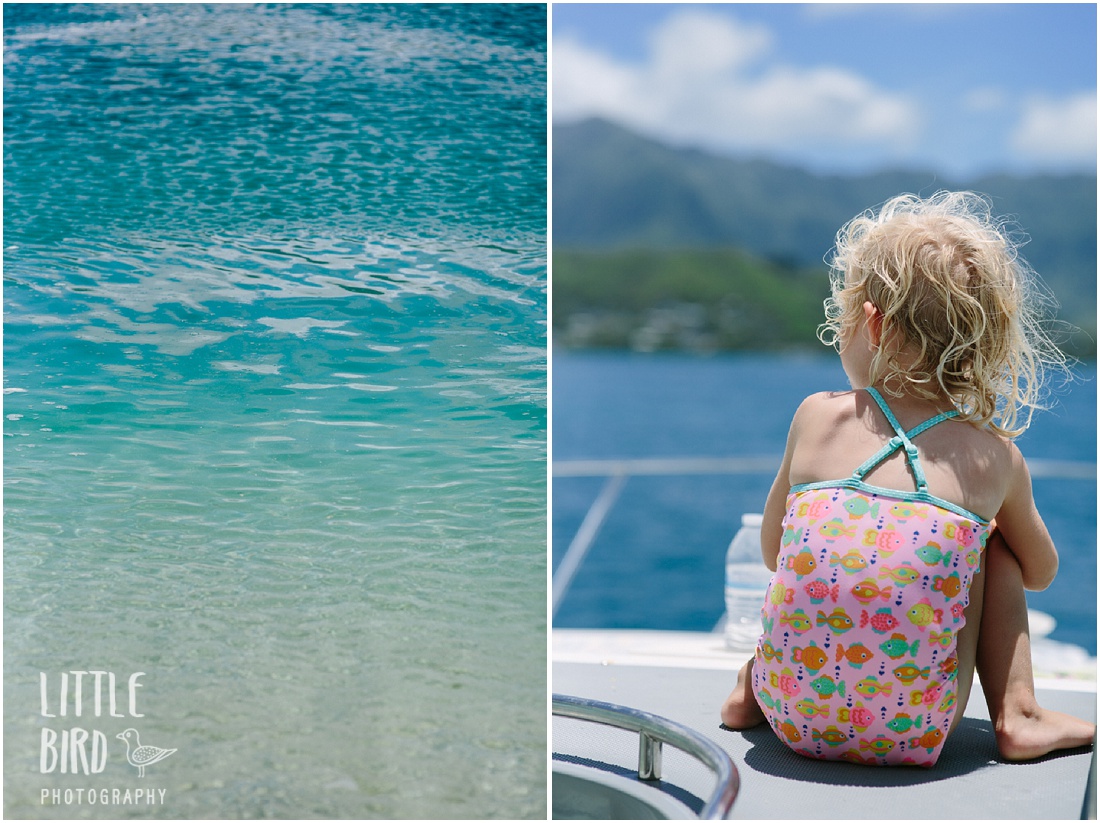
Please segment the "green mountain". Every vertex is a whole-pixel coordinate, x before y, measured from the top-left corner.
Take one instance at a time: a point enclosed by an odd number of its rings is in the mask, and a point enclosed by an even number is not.
[[[571,266],[587,258],[587,277],[599,277],[600,266],[591,261],[612,252],[737,249],[776,271],[821,268],[839,227],[854,215],[904,191],[929,194],[940,189],[971,189],[989,196],[997,213],[1011,217],[1031,238],[1021,252],[1056,294],[1062,307],[1060,316],[1095,337],[1096,309],[1097,180],[1095,175],[988,176],[970,180],[948,179],[932,172],[894,171],[855,176],[821,175],[764,160],[721,157],[698,150],[671,148],[604,121],[592,120],[553,129],[553,222],[555,325],[560,328],[567,320],[562,312],[579,308],[570,291],[576,278],[559,264]],[[666,295],[657,302],[700,303],[679,293]]]
[[[794,348],[814,346],[815,330],[823,319],[822,303],[828,292],[827,279],[821,269],[794,269],[759,259],[732,249],[583,251],[555,249],[553,263],[553,321],[556,342],[571,347],[609,347],[641,350],[686,349],[699,351]]]

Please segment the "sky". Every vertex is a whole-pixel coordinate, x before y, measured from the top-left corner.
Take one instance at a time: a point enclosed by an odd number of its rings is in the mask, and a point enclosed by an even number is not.
[[[859,173],[889,168],[930,170],[961,177],[992,172],[1095,172],[1097,159],[1097,8],[1094,3],[770,4],[601,4],[558,2],[552,4],[552,118],[555,126],[597,115],[670,145],[695,147],[728,156],[769,158],[822,172]]]

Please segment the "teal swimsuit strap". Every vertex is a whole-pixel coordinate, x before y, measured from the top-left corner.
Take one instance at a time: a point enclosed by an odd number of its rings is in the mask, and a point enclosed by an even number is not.
[[[957,409],[945,412],[927,420],[907,432],[902,427],[880,394],[873,387],[868,387],[867,391],[876,402],[895,432],[895,436],[881,449],[858,468],[853,474],[853,479],[862,483],[864,477],[880,463],[900,448],[905,449],[907,459],[915,479],[918,493],[927,493],[927,482],[919,460],[916,447],[912,442],[913,438],[941,422],[957,416]]]

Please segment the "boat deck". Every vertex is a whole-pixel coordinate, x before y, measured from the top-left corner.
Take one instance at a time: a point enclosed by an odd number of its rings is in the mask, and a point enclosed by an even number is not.
[[[1000,760],[981,688],[976,682],[962,721],[948,742],[935,768],[872,768],[852,764],[815,761],[792,753],[766,725],[738,733],[719,727],[718,709],[732,687],[736,672],[747,656],[725,650],[721,634],[683,632],[553,630],[553,692],[604,701],[650,712],[694,729],[722,746],[731,756],[740,774],[741,788],[730,819],[1064,819],[1095,818],[1095,760],[1093,748],[1077,749],[1021,764]],[[585,764],[624,776],[637,766],[637,745],[626,733],[600,727],[584,729],[578,720],[554,718],[554,759]],[[1096,720],[1096,660],[1089,657],[1060,672],[1042,669],[1042,649],[1036,646],[1037,693],[1043,706]],[[697,811],[713,786],[706,772],[666,746],[663,791]]]

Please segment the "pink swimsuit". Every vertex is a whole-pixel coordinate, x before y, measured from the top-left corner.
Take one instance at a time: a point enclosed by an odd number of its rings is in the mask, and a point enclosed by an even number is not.
[[[930,493],[911,438],[958,413],[947,411],[906,433],[875,389],[868,389],[897,434],[848,479],[797,485],[790,490],[778,567],[769,587],[762,613],[764,632],[757,645],[752,687],[762,709],[781,740],[808,757],[873,764],[934,766],[956,709],[956,636],[964,624],[970,584],[989,534],[988,521]],[[904,448],[918,488],[914,493],[883,489],[865,483],[862,478],[899,448]]]

